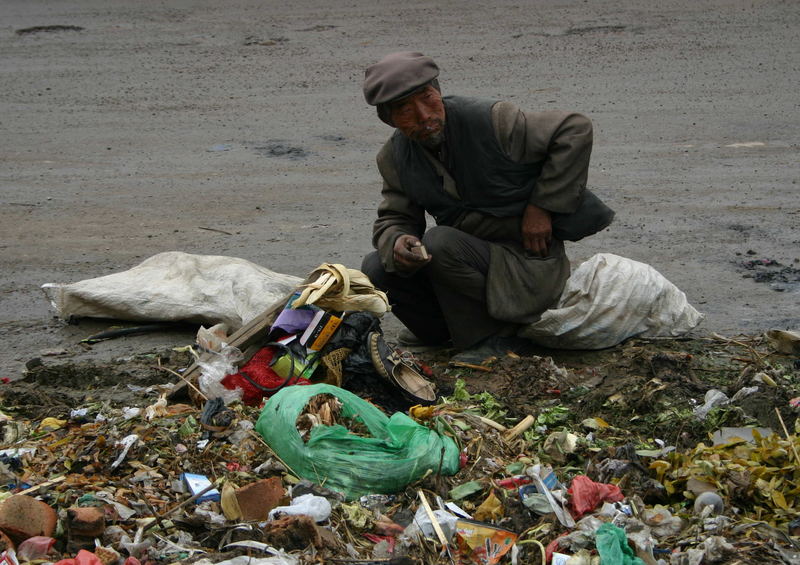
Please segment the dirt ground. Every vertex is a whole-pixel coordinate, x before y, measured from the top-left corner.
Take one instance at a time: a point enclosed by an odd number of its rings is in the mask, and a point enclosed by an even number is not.
[[[86,322],[70,327],[55,319],[39,288],[42,283],[76,281],[125,269],[158,252],[171,250],[242,257],[277,271],[302,276],[325,260],[357,267],[370,246],[370,231],[380,184],[373,157],[389,132],[359,94],[364,67],[395,49],[421,50],[438,60],[443,92],[508,99],[527,109],[574,109],[590,116],[597,132],[589,183],[618,213],[609,230],[567,248],[575,264],[598,252],[611,252],[651,264],[679,287],[708,318],[698,332],[747,333],[800,327],[797,174],[798,153],[797,40],[800,6],[786,1],[699,3],[677,0],[654,3],[606,2],[387,2],[218,2],[178,0],[159,3],[110,2],[98,0],[6,0],[0,15],[0,251],[0,373],[14,379],[29,359],[53,352],[74,360],[129,355],[191,341],[194,328],[105,342],[87,350],[76,343],[112,322]]]

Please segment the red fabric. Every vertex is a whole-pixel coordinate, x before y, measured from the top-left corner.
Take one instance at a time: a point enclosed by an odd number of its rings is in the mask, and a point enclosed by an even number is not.
[[[568,534],[565,532],[560,535],[549,543],[546,547],[545,552],[545,563],[551,563],[554,552],[555,554],[560,548],[560,538],[565,536]]]
[[[66,559],[58,561],[53,565],[103,565],[102,561],[93,553],[83,549],[81,549],[74,559]]]
[[[393,554],[396,542],[396,538],[391,536],[383,536],[370,533],[364,533],[363,536],[367,539],[371,541],[376,544],[386,540],[387,544],[387,551],[389,554]]]
[[[618,486],[612,484],[596,483],[584,475],[579,475],[574,478],[568,490],[573,517],[577,519],[595,508],[602,502],[614,502],[621,501],[625,498]]]
[[[241,372],[246,373],[250,379],[264,387],[274,388],[282,384],[285,379],[273,371],[270,365],[276,348],[267,346],[258,351],[245,365],[241,367],[239,373],[228,375],[223,378],[221,382],[227,388],[232,390],[239,389],[243,391],[242,402],[247,405],[258,405],[266,397],[270,396],[270,393],[258,389],[242,376]],[[292,378],[289,384],[307,385],[311,383],[305,378]]]

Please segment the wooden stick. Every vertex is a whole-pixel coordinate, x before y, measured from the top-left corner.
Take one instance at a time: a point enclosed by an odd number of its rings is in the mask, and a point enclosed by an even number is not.
[[[28,494],[36,491],[42,488],[56,484],[66,480],[66,475],[45,481],[37,485],[33,486],[16,494]]]
[[[796,460],[799,465],[800,463],[800,456],[799,456],[795,446],[795,443],[792,438],[789,434],[781,415],[777,407],[774,408],[787,439],[789,441]]]
[[[442,530],[440,525],[433,512],[423,491],[418,489],[418,495],[432,524],[434,530],[439,540],[443,547],[447,547],[448,543],[447,539]]]
[[[510,440],[515,438],[523,433],[531,427],[534,423],[535,419],[532,415],[528,415],[516,425],[511,429],[505,433],[505,439]]]
[[[478,416],[478,419],[485,424],[501,432],[507,432],[508,428],[488,418],[482,416]]]
[[[203,400],[207,401],[208,399],[196,386],[182,375],[166,367],[158,365],[152,367],[154,368],[166,371],[181,379],[199,395]]]
[[[193,496],[165,511],[160,517],[154,513],[155,520],[146,525],[144,529],[145,531],[160,523],[160,518],[165,518],[169,515],[193,502],[217,486],[213,482],[211,484]]]
[[[493,370],[490,368],[485,366],[456,361],[450,361],[449,364],[451,366],[465,368],[485,372],[490,372]]]

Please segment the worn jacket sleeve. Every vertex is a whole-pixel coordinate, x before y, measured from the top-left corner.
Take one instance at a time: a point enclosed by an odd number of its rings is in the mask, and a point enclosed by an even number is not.
[[[530,199],[530,203],[546,210],[559,213],[571,213],[575,211],[585,188],[592,146],[592,125],[590,120],[581,114],[561,111],[523,112],[511,102],[499,102],[491,109],[496,137],[507,155],[514,161],[520,163],[542,163],[542,170]]]
[[[401,187],[392,156],[392,142],[390,138],[377,155],[377,162],[378,168],[383,180],[382,201],[378,207],[378,216],[373,225],[373,244],[377,250],[384,268],[388,272],[396,272],[393,257],[393,250],[395,241],[400,235],[407,234],[414,235],[421,238],[426,229],[425,212],[423,208],[410,200]]]

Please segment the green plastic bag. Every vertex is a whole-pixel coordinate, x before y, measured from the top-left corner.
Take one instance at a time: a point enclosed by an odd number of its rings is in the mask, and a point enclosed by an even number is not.
[[[349,501],[366,494],[387,494],[399,491],[429,471],[451,476],[459,470],[459,450],[453,440],[419,424],[403,413],[395,413],[389,418],[375,406],[350,392],[331,385],[317,384],[308,386],[292,386],[284,388],[270,398],[262,410],[256,425],[256,430],[281,459],[299,476],[344,494]],[[303,441],[296,427],[296,420],[312,397],[324,393],[331,394],[343,402],[342,417],[351,418],[363,424],[372,436],[364,437],[352,433],[342,425],[313,427],[307,442]]]
[[[601,561],[601,565],[645,565],[644,561],[634,555],[634,553],[628,543],[626,535],[624,530],[610,523],[605,523],[599,527],[595,533],[595,542]]]

